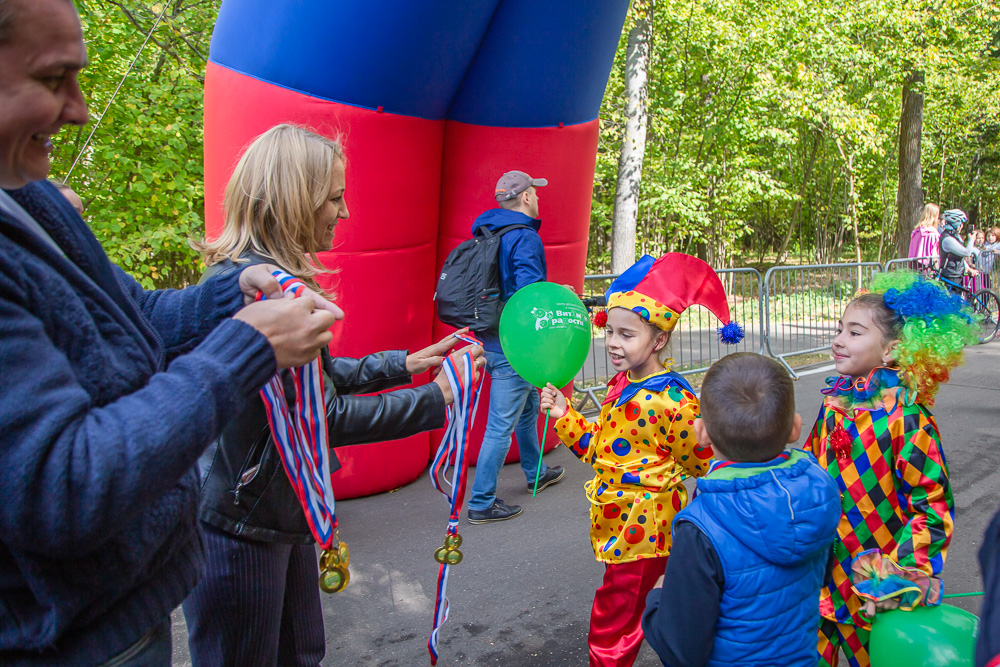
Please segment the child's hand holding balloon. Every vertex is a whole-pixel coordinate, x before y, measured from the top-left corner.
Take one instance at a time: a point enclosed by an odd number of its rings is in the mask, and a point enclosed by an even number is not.
[[[543,415],[547,413],[553,418],[558,419],[565,415],[567,410],[567,402],[565,396],[551,383],[547,383],[547,385],[541,389],[540,407],[540,411]]]

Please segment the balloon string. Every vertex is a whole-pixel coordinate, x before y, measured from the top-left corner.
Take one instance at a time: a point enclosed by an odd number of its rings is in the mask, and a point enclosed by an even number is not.
[[[538,485],[542,463],[542,458],[544,454],[544,446],[548,428],[549,416],[550,410],[546,410],[546,418],[543,432],[542,441],[540,447],[539,460],[536,472],[536,478],[532,497],[535,497],[537,493]]]
[[[972,597],[973,596],[981,596],[985,594],[984,592],[971,592],[967,593],[959,593],[949,594],[943,595],[943,598]]]

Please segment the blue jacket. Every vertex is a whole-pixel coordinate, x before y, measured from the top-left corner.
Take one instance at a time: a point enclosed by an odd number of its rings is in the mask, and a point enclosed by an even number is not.
[[[150,629],[164,621],[196,583],[204,560],[198,528],[198,477],[195,466],[200,454],[244,403],[275,373],[275,357],[266,339],[249,325],[229,318],[243,303],[237,276],[182,290],[146,291],[110,261],[81,218],[50,183],[36,183],[9,194],[46,230],[59,249],[9,215],[0,216],[0,471],[0,664],[100,664],[134,643]]]
[[[521,229],[513,230],[500,238],[499,267],[501,286],[501,298],[505,302],[518,290],[528,285],[547,280],[547,270],[543,243],[538,233],[542,219],[536,219],[518,211],[496,208],[487,211],[477,217],[472,226],[472,232],[485,225],[492,233],[514,224],[529,225],[533,229]],[[497,334],[484,334],[480,335],[485,349],[494,352],[502,352]]]
[[[805,452],[794,450],[765,464],[735,463],[714,467],[707,476],[697,480],[697,493],[691,503],[675,517],[675,523],[691,522],[707,536],[722,564],[724,582],[709,665],[817,665],[816,639],[820,618],[818,609],[819,595],[840,515],[839,491],[829,475]]]

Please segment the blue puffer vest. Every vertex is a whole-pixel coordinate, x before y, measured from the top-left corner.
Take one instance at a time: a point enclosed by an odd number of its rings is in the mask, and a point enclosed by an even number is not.
[[[840,514],[839,492],[835,484],[810,454],[795,449],[767,463],[731,463],[714,469],[705,477],[697,480],[697,492],[690,504],[675,517],[675,522],[688,521],[696,525],[710,540],[722,564],[725,582],[710,665],[772,665],[816,667],[818,657],[816,645],[819,622],[819,594]]]

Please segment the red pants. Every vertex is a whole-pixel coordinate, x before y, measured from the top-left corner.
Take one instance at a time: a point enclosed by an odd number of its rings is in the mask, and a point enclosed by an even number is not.
[[[667,557],[659,557],[618,564],[607,564],[602,586],[596,590],[592,609],[588,642],[591,667],[629,667],[633,664],[643,640],[641,620],[646,604],[646,597],[660,575],[664,574]]]

